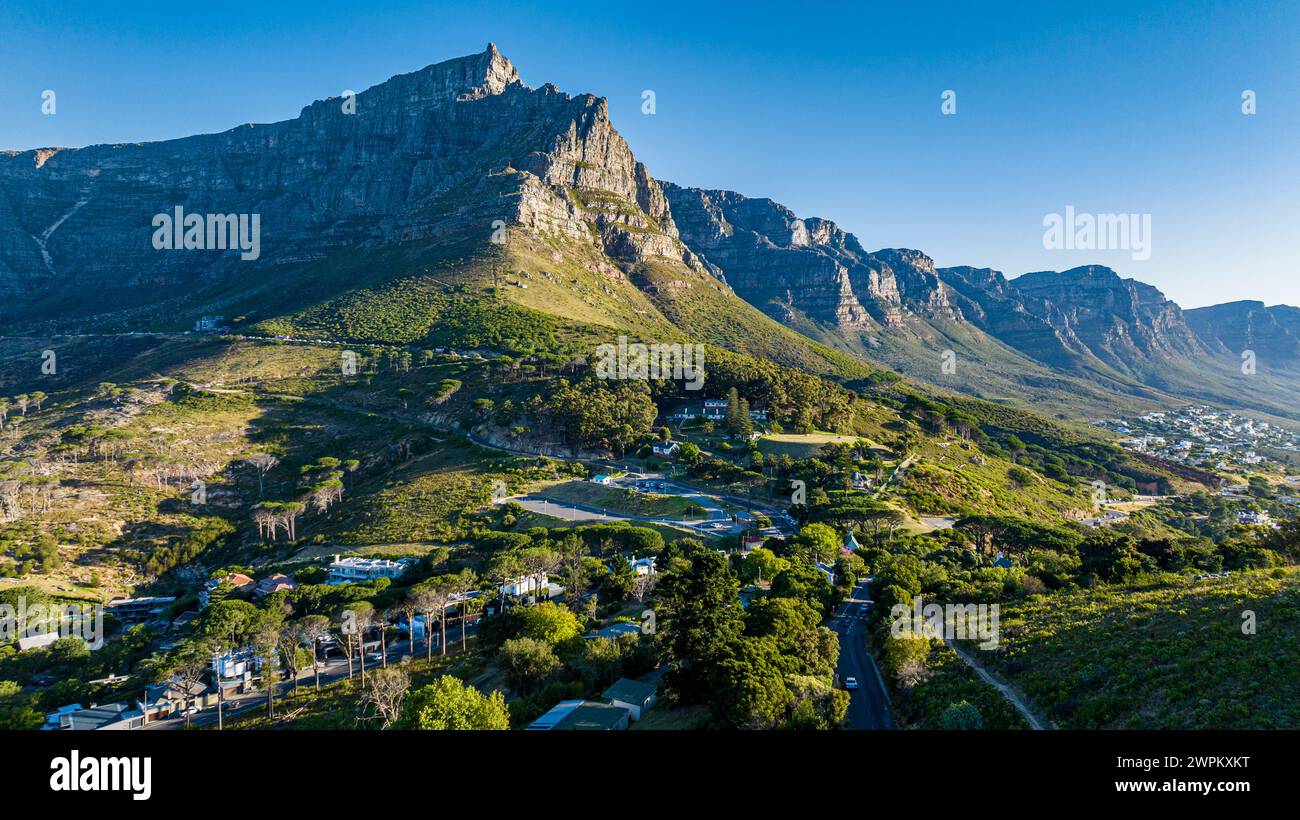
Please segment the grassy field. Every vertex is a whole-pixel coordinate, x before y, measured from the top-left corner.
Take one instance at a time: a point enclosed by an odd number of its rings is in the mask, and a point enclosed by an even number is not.
[[[759,450],[765,455],[786,455],[795,460],[816,456],[826,444],[853,444],[862,439],[857,437],[818,432],[817,433],[801,434],[786,433],[765,435],[758,442]]]
[[[1001,610],[1002,644],[996,653],[981,653],[1061,728],[1143,728],[1188,729],[1300,728],[1300,568],[1294,568],[1261,570],[1194,582],[1183,576],[1145,587],[1110,587],[1029,599]],[[1250,612],[1254,617],[1254,634],[1243,633]]]

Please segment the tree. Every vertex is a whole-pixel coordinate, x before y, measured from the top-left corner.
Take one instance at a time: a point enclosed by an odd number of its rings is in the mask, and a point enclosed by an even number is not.
[[[259,453],[249,457],[248,462],[257,472],[259,484],[258,495],[261,499],[264,489],[264,479],[267,473],[279,463],[279,459],[271,454],[265,453]]]
[[[312,614],[304,617],[298,621],[298,629],[300,640],[307,644],[310,648],[314,676],[315,690],[320,691],[320,672],[317,651],[319,640],[330,633],[330,623],[327,617],[317,614]]]
[[[978,708],[965,699],[947,707],[937,720],[936,728],[947,730],[979,730],[985,728],[985,722]]]
[[[281,644],[281,624],[270,618],[264,618],[257,628],[254,639],[254,647],[262,662],[262,680],[266,691],[267,719],[275,719],[274,701],[275,688],[278,682],[280,648]]]
[[[505,595],[505,587],[519,576],[521,569],[521,563],[518,553],[514,551],[507,551],[494,556],[491,560],[488,567],[488,577],[499,590],[499,601],[498,612],[504,611]]]
[[[210,604],[203,612],[197,625],[197,630],[200,635],[219,639],[223,646],[231,649],[243,646],[254,634],[261,616],[259,610],[251,603],[239,600],[225,600]]]
[[[374,606],[368,602],[363,601],[348,605],[348,611],[351,613],[357,636],[358,659],[361,685],[364,689],[366,679],[365,635],[375,625],[376,617]]]
[[[461,632],[460,636],[462,652],[467,651],[466,634],[466,629],[468,617],[472,610],[477,611],[477,608],[482,606],[481,598],[470,598],[469,593],[474,590],[478,582],[477,576],[471,569],[465,569],[453,576],[450,584],[453,595],[459,599],[460,619]]]
[[[552,602],[545,602],[537,605],[518,609],[518,636],[532,638],[553,646],[576,638],[582,634],[582,623],[573,612]]]
[[[746,638],[732,644],[726,656],[716,666],[711,668],[709,700],[715,720],[725,727],[745,729],[764,729],[776,727],[784,718],[788,709],[794,702],[794,696],[789,690],[779,664],[780,658],[774,640],[770,638]]]
[[[363,709],[367,707],[375,711],[370,719],[379,719],[382,729],[387,729],[399,719],[410,687],[410,676],[403,663],[392,667],[380,669],[372,673],[368,684],[364,687],[360,698]]]
[[[406,617],[409,641],[408,652],[408,657],[413,659],[416,643],[416,634],[414,624],[414,615],[421,607],[414,590],[408,590],[394,608],[398,612]]]
[[[296,623],[286,623],[280,628],[278,638],[278,647],[281,664],[291,677],[293,690],[296,696],[298,689],[298,680],[305,658],[301,647],[303,637],[300,625]]]
[[[363,645],[363,629],[373,617],[373,606],[367,602],[353,602],[342,606],[336,611],[334,623],[340,639],[343,643],[348,663],[349,679],[353,678],[353,658],[357,645]],[[363,682],[364,680],[364,659],[363,661]]]
[[[400,728],[441,731],[446,730],[509,730],[509,715],[503,695],[497,690],[486,696],[451,675],[444,675],[432,684],[418,689],[407,698],[399,724]]]
[[[739,636],[742,626],[742,616],[738,593],[738,584],[722,555],[692,539],[683,539],[665,547],[664,566],[657,589],[656,621],[658,630],[657,641],[662,651],[664,661],[672,665],[667,680],[686,702],[701,702],[705,697],[712,668],[728,655],[728,646]]]
[[[155,679],[155,683],[173,682],[183,695],[183,707],[186,728],[190,725],[191,717],[188,711],[193,699],[193,690],[202,684],[213,654],[211,646],[201,641],[192,641],[181,644],[165,666],[160,669],[161,674]]]
[[[521,692],[526,693],[535,690],[547,676],[560,667],[560,663],[551,646],[546,642],[526,637],[505,640],[500,649],[500,657],[507,673],[507,677],[512,687]]]
[[[437,608],[438,614],[438,654],[446,658],[447,652],[447,607],[451,607],[451,600],[455,593],[455,576],[436,576],[420,583],[421,606],[426,608],[425,615],[425,635],[429,634],[428,630],[432,630],[433,626],[427,617]],[[428,647],[428,640],[424,644]]]
[[[801,528],[796,540],[797,545],[803,547],[812,563],[831,563],[839,552],[841,541],[836,531],[826,524],[811,523],[805,525]]]

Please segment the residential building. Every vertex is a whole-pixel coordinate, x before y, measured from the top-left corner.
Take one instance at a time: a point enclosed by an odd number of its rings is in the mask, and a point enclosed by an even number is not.
[[[285,574],[277,573],[257,583],[253,593],[256,598],[263,598],[276,592],[285,591],[291,591],[297,588],[299,583]]]
[[[21,652],[37,649],[42,649],[50,646],[62,637],[57,630],[56,631],[44,632],[21,637],[17,639],[16,643],[18,651]]]
[[[680,443],[675,441],[661,441],[655,443],[652,448],[654,454],[663,457],[671,457],[675,455],[680,448]]]
[[[221,655],[213,657],[210,668],[221,679],[248,679],[261,670],[263,657],[253,646],[246,646],[228,651]]]
[[[394,579],[400,577],[409,567],[413,560],[405,559],[395,561],[384,559],[353,557],[341,558],[336,554],[328,569],[328,585],[336,585],[350,583],[363,583],[382,578]]]
[[[527,727],[528,731],[563,730],[626,730],[631,722],[629,709],[619,706],[595,701],[567,700],[562,701]]]
[[[122,623],[130,625],[145,623],[164,618],[177,599],[173,597],[139,597],[137,598],[112,599],[105,606],[105,610],[119,619]]]
[[[92,705],[88,708],[81,708],[79,704],[73,704],[47,714],[43,730],[136,730],[145,724],[146,720],[144,711],[127,703],[114,703],[102,705]]]
[[[205,608],[210,601],[211,594],[223,584],[228,584],[233,587],[235,591],[244,591],[253,588],[256,582],[250,577],[242,573],[230,573],[222,577],[210,579],[198,594],[200,608]]]
[[[647,556],[630,562],[633,570],[636,575],[650,575],[656,573],[656,560],[654,556]]]
[[[519,576],[504,583],[497,589],[504,594],[514,596],[531,595],[544,592],[550,597],[549,592],[550,585],[548,576],[542,572],[536,574]]]
[[[834,566],[820,562],[819,561],[816,566],[830,584],[834,587],[836,576]]]
[[[847,552],[852,553],[860,549],[860,545],[855,536],[854,532],[851,530],[846,530],[843,548]]]
[[[1239,524],[1257,526],[1264,526],[1272,524],[1271,516],[1266,512],[1243,511],[1238,513],[1237,518]]]
[[[597,474],[590,479],[592,483],[603,485],[608,485],[612,484],[613,480],[611,476],[604,474]]]
[[[655,684],[625,678],[621,678],[601,695],[613,705],[627,709],[630,715],[631,721],[639,721],[643,713],[653,707],[657,700],[657,688]]]
[[[225,325],[225,320],[223,316],[203,316],[196,321],[193,328],[195,332],[220,332],[228,329]]]
[[[703,412],[704,419],[716,420],[725,418],[728,404],[726,400],[713,399],[704,401]]]

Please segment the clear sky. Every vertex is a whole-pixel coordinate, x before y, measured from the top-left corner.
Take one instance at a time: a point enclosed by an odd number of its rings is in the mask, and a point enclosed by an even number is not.
[[[859,236],[867,248],[918,247],[943,265],[991,266],[1009,275],[1096,262],[1154,284],[1186,308],[1247,298],[1300,305],[1300,2],[879,3],[643,3],[387,2],[378,4],[282,1],[57,3],[23,0],[0,5],[0,150],[163,139],[294,117],[305,104],[497,43],[528,84],[608,96],[615,124],[655,176],[687,185],[728,188],[781,201],[801,216],[828,217]],[[1078,212],[1151,214],[1151,258],[1134,261],[1131,251],[1046,250],[1043,218],[1073,205]],[[941,114],[941,93],[956,91],[956,115]],[[56,91],[56,115],[41,114],[43,90]],[[641,94],[656,91],[656,114],[641,114]],[[1257,114],[1242,114],[1242,92],[1256,93]]]

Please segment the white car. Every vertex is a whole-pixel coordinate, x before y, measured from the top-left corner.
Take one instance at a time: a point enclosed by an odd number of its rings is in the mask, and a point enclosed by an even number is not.
[[[845,688],[848,690],[854,690],[858,689],[858,683],[855,677],[849,677],[845,679]]]

